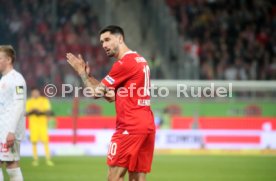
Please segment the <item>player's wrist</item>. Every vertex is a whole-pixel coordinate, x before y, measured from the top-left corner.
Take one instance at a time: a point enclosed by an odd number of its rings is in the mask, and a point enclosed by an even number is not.
[[[84,71],[85,72],[80,72],[79,75],[81,78],[83,82],[85,82],[89,79],[89,75]]]
[[[86,69],[82,69],[77,71],[79,75],[87,74],[85,70]]]

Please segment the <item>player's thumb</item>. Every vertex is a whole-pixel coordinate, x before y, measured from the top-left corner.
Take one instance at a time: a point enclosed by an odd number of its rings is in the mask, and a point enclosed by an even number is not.
[[[88,61],[86,61],[85,66],[86,73],[89,74],[90,73],[90,69]]]
[[[78,54],[78,58],[81,59],[82,59],[82,55],[80,54]]]

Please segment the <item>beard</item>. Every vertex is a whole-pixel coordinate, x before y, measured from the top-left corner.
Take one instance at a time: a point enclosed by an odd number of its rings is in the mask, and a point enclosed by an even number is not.
[[[109,57],[113,57],[118,53],[118,49],[120,48],[116,47],[112,50],[111,49],[107,51],[106,50],[106,55]]]
[[[113,57],[115,55],[114,51],[110,50],[106,52],[106,55],[109,57]]]

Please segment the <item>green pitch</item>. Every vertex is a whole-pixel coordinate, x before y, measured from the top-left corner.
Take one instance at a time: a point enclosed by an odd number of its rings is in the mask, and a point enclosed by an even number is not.
[[[178,155],[173,156],[157,155],[154,159],[152,173],[147,176],[147,181],[276,181],[276,156],[220,156]],[[54,157],[53,159],[56,165],[53,167],[49,167],[45,165],[42,159],[40,166],[36,167],[31,166],[31,158],[22,157],[21,164],[22,170],[26,181],[102,181],[106,180],[107,168],[105,161],[105,157]]]

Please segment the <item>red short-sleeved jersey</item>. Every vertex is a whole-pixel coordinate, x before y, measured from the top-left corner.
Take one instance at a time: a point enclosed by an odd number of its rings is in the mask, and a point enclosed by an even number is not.
[[[116,132],[126,134],[142,134],[155,132],[155,127],[153,114],[150,107],[150,97],[149,93],[150,81],[150,72],[149,67],[145,59],[135,52],[129,51],[119,60],[114,63],[112,68],[106,77],[102,81],[103,84],[109,88],[114,89],[116,94],[115,97],[115,103],[117,116],[116,121]]]

